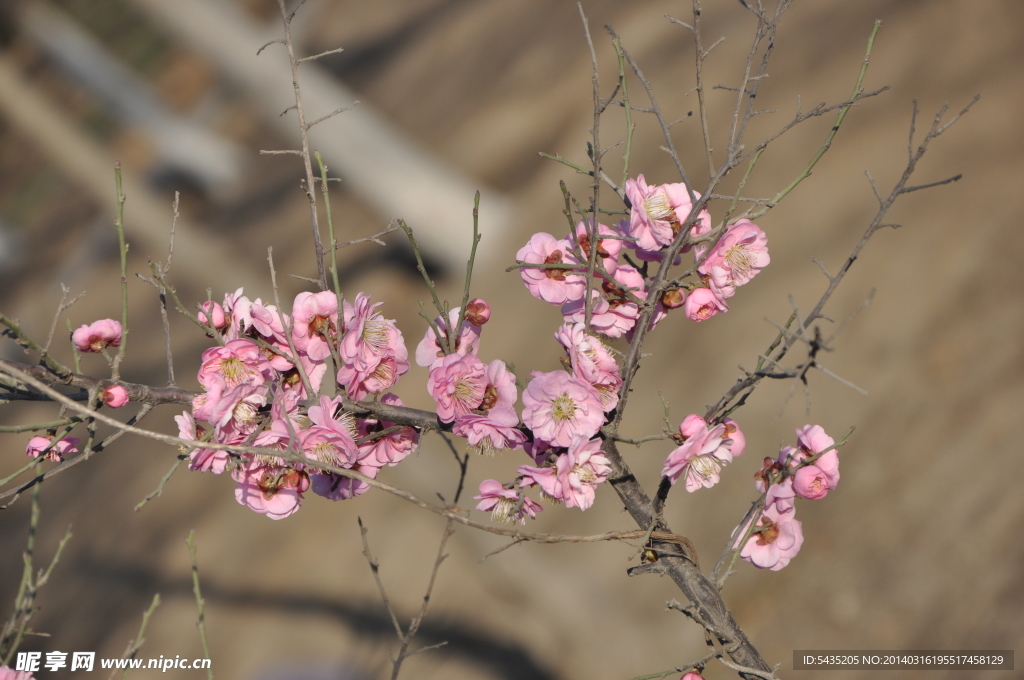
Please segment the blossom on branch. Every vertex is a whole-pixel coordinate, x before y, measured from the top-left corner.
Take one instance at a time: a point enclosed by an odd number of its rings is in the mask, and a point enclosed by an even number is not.
[[[571,268],[556,268],[522,267],[519,272],[531,295],[548,303],[559,305],[583,298],[586,288],[585,277]],[[542,232],[533,235],[527,245],[518,251],[516,258],[517,262],[527,264],[552,265],[580,265],[579,260],[571,253],[571,244],[566,240],[557,240],[549,234]]]
[[[49,437],[36,436],[31,438],[26,448],[26,455],[33,458],[39,458],[48,447],[49,449],[44,456],[44,459],[54,462],[62,462],[68,454],[76,453],[80,452],[77,447],[80,443],[80,439],[72,436],[67,436],[55,442]]]
[[[633,207],[630,214],[629,235],[635,237],[638,248],[648,251],[656,251],[670,245],[688,218],[693,206],[687,186],[682,183],[655,185],[646,185],[644,175],[640,174],[636,179],[627,179],[625,186],[625,193]],[[711,231],[711,220],[710,215],[706,209],[700,212],[691,229],[691,236],[696,237]],[[694,198],[699,200],[700,194],[694,192]]]
[[[588,439],[596,435],[604,421],[604,414],[600,394],[593,386],[561,370],[549,373],[532,372],[533,378],[524,390],[523,397],[524,408],[522,416],[524,424],[533,431],[534,436],[556,446],[569,446],[575,438]]]
[[[514,489],[505,489],[501,483],[490,479],[482,482],[479,486],[480,495],[472,497],[480,501],[476,506],[477,510],[492,512],[492,520],[509,524],[519,523],[525,525],[527,516],[531,519],[535,519],[537,513],[544,509],[541,505],[526,496],[520,496],[519,492]]]
[[[91,324],[82,325],[72,333],[72,342],[80,352],[97,353],[108,347],[119,347],[122,339],[122,327],[120,322],[109,318],[96,321]]]

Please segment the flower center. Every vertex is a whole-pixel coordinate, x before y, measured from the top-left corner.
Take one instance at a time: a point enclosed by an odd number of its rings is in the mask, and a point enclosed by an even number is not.
[[[329,442],[325,442],[314,445],[310,452],[316,460],[323,462],[336,467],[342,467],[344,462],[346,462],[337,446]]]
[[[320,315],[316,315],[309,322],[308,326],[310,334],[318,334],[322,336],[326,339],[331,331],[333,325],[328,317]]]
[[[768,545],[775,542],[779,535],[779,529],[777,524],[766,518],[762,517],[762,526],[757,530],[758,534],[758,538],[757,539],[758,545]]]
[[[498,390],[494,385],[490,384],[485,387],[483,400],[478,409],[486,413],[486,412],[493,408],[497,401],[498,397]]]
[[[492,518],[494,521],[511,524],[515,522],[516,506],[517,504],[515,500],[507,498],[500,498],[492,511]]]
[[[382,354],[388,345],[388,325],[387,320],[377,314],[366,321],[363,328],[362,340],[371,347],[375,354]]]
[[[593,485],[597,485],[597,478],[592,467],[589,462],[582,465],[575,464],[571,474],[576,474],[581,482],[585,484]]]
[[[704,481],[721,472],[721,466],[716,458],[710,454],[700,455],[693,458],[690,463],[690,467],[694,474]]]
[[[755,266],[753,254],[741,244],[737,244],[728,250],[725,256],[725,260],[729,263],[732,273],[733,279],[742,279],[749,278],[756,267]]]
[[[565,280],[566,270],[555,268],[550,269],[544,269],[545,276],[550,279],[561,281]],[[544,264],[559,264],[563,263],[562,254],[561,250],[555,250],[544,259]]]
[[[249,376],[250,371],[241,360],[236,357],[229,357],[222,361],[220,367],[220,371],[224,377],[225,381],[229,387],[233,387],[245,381]]]
[[[552,401],[552,417],[557,421],[563,422],[572,419],[575,414],[577,408],[575,402],[567,393],[564,393]]]
[[[644,203],[645,210],[650,219],[657,221],[667,221],[674,217],[674,212],[664,191],[659,190],[647,198]]]
[[[240,424],[250,424],[256,420],[258,413],[258,406],[243,400],[238,403],[234,408],[232,412],[233,419]]]

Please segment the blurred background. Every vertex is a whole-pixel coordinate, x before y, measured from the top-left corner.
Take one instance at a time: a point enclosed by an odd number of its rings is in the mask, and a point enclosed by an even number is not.
[[[878,232],[824,312],[839,322],[876,290],[873,303],[848,326],[821,364],[867,391],[867,397],[817,371],[788,399],[791,383],[764,385],[736,415],[749,445],[713,491],[673,492],[666,512],[674,530],[692,538],[705,565],[712,564],[754,494],[752,474],[808,421],[836,436],[858,427],[842,454],[842,485],[824,501],[799,505],[806,544],[786,570],[772,574],[740,562],[723,595],[764,658],[789,670],[794,649],[1019,649],[1024,629],[1022,406],[1024,402],[1024,243],[1020,173],[1024,6],[1012,0],[805,1],[796,3],[782,23],[758,106],[778,112],[756,117],[747,139],[756,142],[804,108],[849,96],[874,19],[883,20],[865,87],[892,89],[855,107],[813,175],[763,220],[773,264],[732,300],[731,313],[698,325],[672,316],[651,338],[627,417],[626,434],[646,435],[662,428],[662,394],[674,423],[714,402],[768,345],[794,305],[808,311],[827,284],[813,257],[835,272],[876,211],[866,169],[886,192],[905,167],[912,100],[920,101],[919,136],[944,101],[957,111],[978,92],[983,98],[925,157],[914,184],[965,174],[959,183],[903,197],[889,216],[903,228]],[[57,357],[68,359],[63,328],[118,314],[113,161],[124,166],[130,271],[148,274],[147,258],[165,259],[174,192],[182,196],[170,276],[187,305],[243,286],[250,297],[272,298],[265,251],[272,246],[284,300],[312,285],[284,275],[316,276],[299,159],[257,151],[296,147],[286,55],[281,45],[259,46],[280,35],[280,14],[272,0],[9,0],[0,6],[0,308],[44,340],[64,286],[87,295],[58,321]],[[520,373],[558,367],[557,309],[533,300],[506,266],[534,231],[566,232],[559,178],[582,197],[587,182],[536,152],[558,153],[583,164],[592,119],[590,61],[576,4],[560,0],[309,0],[297,13],[292,34],[302,55],[345,49],[302,66],[309,121],[358,100],[356,108],[315,126],[313,142],[342,181],[331,186],[339,240],[367,237],[402,216],[418,231],[430,265],[450,298],[459,297],[474,189],[481,188],[483,239],[474,291],[494,309],[480,354],[514,363]],[[178,470],[160,498],[133,512],[175,460],[176,450],[127,439],[43,486],[37,560],[46,560],[70,523],[75,534],[40,601],[26,650],[122,653],[154,593],[162,596],[139,657],[201,657],[185,536],[195,529],[214,673],[225,680],[351,680],[388,677],[396,640],[360,546],[356,517],[362,517],[392,603],[404,623],[419,609],[444,521],[376,491],[337,505],[310,494],[298,515],[276,523],[235,503],[232,480]],[[615,679],[653,673],[704,655],[702,631],[663,605],[680,592],[657,577],[626,578],[630,545],[522,545],[480,562],[502,540],[462,527],[452,538],[417,645],[449,643],[407,661],[402,677],[515,680]],[[695,110],[692,38],[663,14],[690,20],[688,2],[586,0],[606,95],[618,69],[604,25],[611,22],[649,79],[669,120]],[[341,251],[344,291],[370,293],[414,347],[426,329],[415,302],[430,299],[394,234],[386,247],[363,243]],[[736,0],[704,1],[705,45],[725,35],[705,66],[708,84],[736,85],[755,22]],[[163,340],[154,289],[132,277],[130,349],[122,375],[129,381],[164,384]],[[768,197],[791,180],[826,137],[832,115],[799,126],[764,155],[745,193]],[[442,441],[427,437],[418,455],[380,477],[426,498],[453,498],[459,468]],[[602,488],[590,512],[548,509],[530,529],[574,534],[633,528],[610,489]],[[25,497],[0,514],[0,617],[6,618],[20,577],[30,501]],[[678,181],[653,119],[638,113],[630,167],[653,183]],[[178,385],[195,390],[199,356],[209,343],[189,322],[172,314]],[[676,124],[673,138],[698,188],[707,177],[697,116]],[[658,442],[624,450],[643,485],[653,491],[669,444]],[[469,461],[468,490],[486,478],[509,479],[525,457],[510,455]],[[733,93],[709,91],[713,140],[721,159]],[[407,404],[430,408],[423,369],[415,368],[397,387]],[[4,435],[0,475],[22,466],[27,435]],[[5,423],[52,418],[52,408],[6,405]],[[612,112],[601,123],[603,144],[623,138],[622,113]],[[172,434],[175,408],[163,407],[144,422]],[[931,671],[929,678],[1005,677],[991,672]],[[84,370],[102,376],[102,362],[87,356]],[[646,106],[637,80],[630,80],[632,101]],[[8,342],[3,357],[29,360]],[[622,208],[605,189],[602,207]],[[713,666],[707,678],[736,677]]]

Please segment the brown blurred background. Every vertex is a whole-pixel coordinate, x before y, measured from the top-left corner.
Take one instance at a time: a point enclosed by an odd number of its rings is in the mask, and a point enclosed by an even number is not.
[[[783,408],[791,384],[764,385],[737,415],[749,445],[713,491],[673,492],[666,512],[674,530],[692,537],[705,564],[713,562],[754,493],[751,474],[807,421],[835,435],[858,428],[842,455],[843,484],[824,501],[799,505],[806,541],[800,555],[782,573],[761,572],[742,562],[723,593],[764,658],[790,669],[793,649],[1019,649],[1024,627],[1022,448],[1024,293],[1020,174],[1024,6],[1012,0],[797,1],[783,23],[758,105],[779,111],[754,120],[750,141],[789,120],[800,96],[805,109],[849,95],[873,20],[883,19],[865,86],[892,90],[855,108],[813,176],[763,219],[773,263],[734,299],[731,313],[698,326],[672,317],[653,334],[629,410],[627,432],[641,435],[659,431],[663,393],[675,422],[715,401],[770,342],[793,301],[807,311],[826,285],[813,256],[834,272],[875,213],[866,168],[885,190],[904,168],[912,99],[920,100],[919,134],[944,101],[956,111],[979,92],[983,99],[926,156],[915,183],[964,173],[960,183],[903,197],[890,216],[904,227],[877,233],[825,312],[843,320],[877,287],[874,302],[851,323],[821,363],[869,392],[866,397],[818,372]],[[146,258],[164,258],[174,190],[182,194],[172,281],[189,304],[243,285],[251,297],[271,297],[265,249],[272,245],[286,300],[309,284],[283,274],[315,275],[299,161],[256,153],[295,145],[294,112],[276,117],[290,103],[273,76],[285,62],[281,45],[254,52],[280,29],[271,0],[33,0],[3,3],[0,79],[0,306],[44,339],[64,285],[87,296],[65,314],[75,326],[118,313],[112,162],[126,168],[130,271],[147,273]],[[519,371],[555,369],[560,350],[551,338],[558,311],[533,300],[506,267],[533,231],[565,232],[558,179],[582,196],[587,183],[536,152],[556,152],[582,163],[591,120],[590,61],[575,3],[559,0],[311,0],[299,11],[294,30],[303,55],[344,47],[303,74],[320,87],[313,118],[360,99],[358,109],[319,125],[314,142],[345,180],[333,187],[334,212],[342,240],[375,234],[394,216],[413,216],[446,294],[458,296],[473,188],[484,188],[485,249],[474,285],[495,310],[480,355],[514,362]],[[276,523],[235,504],[231,480],[179,471],[158,500],[132,512],[174,461],[175,450],[123,439],[114,448],[44,485],[38,555],[46,559],[70,522],[76,532],[41,599],[28,649],[121,655],[154,592],[163,595],[139,657],[200,656],[184,537],[195,528],[214,671],[225,680],[386,678],[395,639],[360,547],[356,516],[362,516],[392,601],[404,623],[419,606],[444,522],[377,491],[338,505],[310,495],[298,515]],[[679,591],[653,576],[627,580],[629,545],[520,546],[478,563],[501,539],[461,528],[452,540],[418,644],[449,644],[408,660],[403,678],[552,680],[631,678],[700,657],[705,647],[699,629],[663,605]],[[615,79],[614,54],[601,25],[612,22],[652,83],[670,120],[695,109],[692,39],[662,16],[690,17],[687,2],[585,1],[607,95]],[[360,244],[341,253],[346,293],[368,291],[399,324],[411,349],[423,335],[416,302],[428,296],[393,235],[388,247]],[[162,384],[167,380],[154,290],[133,277],[127,380]],[[706,44],[726,35],[707,63],[708,83],[734,85],[753,21],[736,0],[705,0]],[[823,140],[833,117],[802,125],[764,155],[746,192],[767,197],[790,180]],[[425,497],[452,499],[458,467],[440,440],[427,439],[418,455],[380,477]],[[592,511],[547,510],[531,529],[574,534],[632,528],[610,489],[602,488]],[[6,617],[20,574],[29,504],[26,496],[0,515],[0,616]],[[631,168],[653,182],[677,181],[653,120],[638,113]],[[204,338],[177,313],[172,318],[178,384],[192,389]],[[698,185],[705,179],[697,117],[675,126],[675,142]],[[640,480],[652,491],[669,445],[659,441],[626,453]],[[524,458],[470,460],[468,489],[486,478],[508,479]],[[718,149],[730,117],[731,92],[708,94]],[[397,389],[408,404],[429,408],[422,369],[415,369]],[[22,465],[26,435],[5,435],[0,475]],[[7,422],[51,417],[52,408],[7,406]],[[929,678],[1009,677],[1013,673],[930,671]],[[624,126],[615,113],[604,120],[602,142],[619,140]],[[169,406],[147,419],[149,427],[174,432]],[[708,678],[736,677],[723,667],[711,667]],[[102,375],[102,363],[87,356],[85,369]],[[384,158],[405,159],[391,175]]]

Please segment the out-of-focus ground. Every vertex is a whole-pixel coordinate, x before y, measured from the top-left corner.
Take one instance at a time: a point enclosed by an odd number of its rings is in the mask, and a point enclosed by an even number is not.
[[[790,383],[764,385],[737,415],[749,445],[713,491],[672,492],[666,514],[674,529],[692,538],[705,565],[712,563],[754,494],[751,474],[807,421],[837,436],[854,424],[858,430],[842,452],[842,483],[826,500],[799,504],[806,540],[800,555],[782,572],[758,571],[742,561],[723,594],[763,657],[790,670],[793,649],[1021,649],[1024,620],[1023,540],[1024,290],[1020,174],[1024,6],[1012,0],[796,2],[782,25],[758,106],[779,111],[756,119],[749,138],[755,141],[803,107],[844,98],[852,87],[874,19],[883,20],[865,86],[892,89],[854,109],[812,177],[760,221],[768,235],[772,264],[734,298],[730,313],[699,325],[672,316],[651,338],[627,417],[628,433],[649,434],[661,428],[660,392],[670,404],[672,423],[716,400],[769,343],[792,306],[807,311],[827,284],[812,256],[834,272],[875,213],[867,169],[885,192],[904,167],[912,99],[920,100],[919,136],[945,101],[956,111],[979,92],[983,99],[926,155],[915,184],[964,173],[958,183],[903,197],[889,217],[903,228],[877,233],[825,311],[838,322],[853,312],[874,288],[874,301],[841,334],[822,365],[869,392],[866,397],[817,371],[781,411]],[[393,605],[405,623],[419,606],[444,522],[380,492],[335,505],[311,494],[298,515],[276,523],[235,503],[231,480],[178,471],[160,498],[133,513],[174,460],[175,450],[125,438],[110,450],[43,485],[38,556],[47,557],[70,522],[75,534],[41,599],[33,628],[52,637],[28,639],[25,649],[122,653],[155,591],[163,596],[139,656],[200,656],[185,536],[195,529],[214,672],[224,680],[387,676],[394,635],[362,552],[355,517],[362,516]],[[480,356],[509,360],[522,372],[556,369],[560,349],[551,339],[558,311],[532,299],[505,267],[533,231],[565,232],[559,178],[582,196],[587,183],[536,152],[557,152],[583,163],[591,116],[590,61],[575,3],[551,0],[312,2],[300,35],[306,54],[345,46],[322,65],[439,160],[511,201],[513,220],[475,277],[475,291],[493,305]],[[449,643],[407,661],[405,677],[524,679],[628,678],[669,668],[704,654],[700,629],[663,605],[680,594],[669,581],[625,576],[633,548],[622,544],[519,546],[479,563],[502,540],[463,528],[453,537],[417,644]],[[272,296],[264,260],[271,245],[286,300],[307,285],[283,274],[315,275],[299,163],[292,157],[257,155],[255,150],[293,145],[207,57],[130,0],[61,0],[58,5],[154,87],[163,105],[243,148],[242,181],[221,196],[168,171],[146,185],[169,215],[173,190],[182,190],[182,215],[219,254],[210,268],[175,261],[170,275],[189,304],[243,284],[249,296]],[[88,182],[90,171],[9,113],[0,116],[0,308],[44,339],[64,284],[87,295],[66,314],[74,326],[118,313],[112,177],[107,201]],[[149,178],[161,167],[153,142],[72,77],[11,16],[5,17],[2,59],[110,164],[117,157],[134,177]],[[650,80],[670,120],[695,109],[692,38],[662,16],[690,17],[690,3],[585,1],[607,95],[617,72],[603,24],[612,23]],[[346,292],[368,291],[398,323],[412,347],[425,331],[415,303],[428,295],[401,253],[362,243],[343,252]],[[708,43],[727,35],[707,62],[707,82],[734,85],[754,21],[737,1],[706,0],[703,19]],[[127,380],[162,384],[166,379],[155,293],[133,277]],[[763,156],[745,192],[766,197],[789,182],[824,139],[833,117],[808,122]],[[416,457],[380,477],[425,497],[454,493],[458,467],[440,440],[430,438]],[[19,579],[30,502],[24,497],[0,515],[0,617],[6,617]],[[609,488],[589,512],[549,508],[531,529],[582,534],[632,527]],[[639,113],[630,166],[653,182],[678,181],[652,119]],[[342,183],[334,193],[334,213],[344,240],[378,232],[390,219]],[[172,319],[178,383],[191,389],[205,338],[176,313]],[[697,117],[674,126],[675,142],[699,186],[706,168]],[[626,453],[640,480],[652,491],[669,445],[659,441]],[[508,479],[524,458],[471,459],[467,488],[486,478]],[[133,239],[133,195],[126,205],[132,272],[148,273],[146,258],[165,256],[156,240]],[[708,92],[716,149],[721,159],[732,92]],[[26,435],[3,435],[0,476],[23,465]],[[418,367],[398,385],[407,404],[430,407]],[[250,20],[272,26],[274,4],[252,0],[238,5]],[[931,678],[1004,677],[991,672],[930,671]],[[174,432],[168,406],[146,421],[151,427]],[[602,142],[622,138],[621,118],[606,118]],[[6,423],[53,412],[14,405]],[[460,295],[459,270],[450,270],[443,292]],[[67,358],[63,318],[57,331],[58,357]],[[466,224],[452,226],[451,239],[467,239],[469,203]],[[735,677],[723,667],[710,667],[708,678]],[[102,373],[102,362],[86,356],[85,370]],[[640,84],[631,80],[631,97],[644,106]],[[283,59],[276,45],[259,59]],[[620,208],[605,189],[604,206]]]

